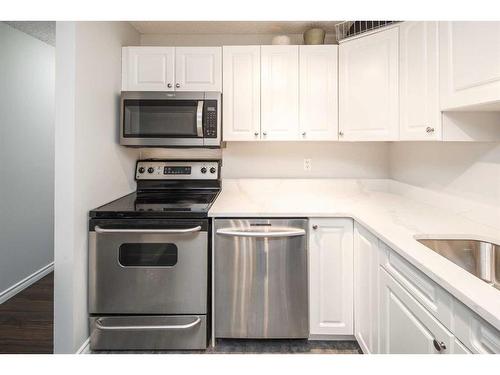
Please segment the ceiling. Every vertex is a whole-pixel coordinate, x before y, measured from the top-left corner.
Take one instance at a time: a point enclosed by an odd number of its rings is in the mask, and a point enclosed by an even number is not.
[[[342,21],[131,21],[132,26],[141,34],[301,34],[308,29],[312,27],[319,27],[324,29],[328,33],[335,33],[334,25]]]
[[[55,21],[3,21],[8,25],[36,38],[50,45],[55,46]]]

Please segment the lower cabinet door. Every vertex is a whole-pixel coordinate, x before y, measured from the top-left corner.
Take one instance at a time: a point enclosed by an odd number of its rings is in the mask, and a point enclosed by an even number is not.
[[[372,234],[359,224],[355,222],[354,229],[354,334],[364,354],[376,354],[379,352],[378,343],[378,321],[379,309],[378,296],[379,292],[378,287],[379,283],[378,279],[379,265],[379,239]]]
[[[353,335],[353,219],[332,218],[330,219],[309,219],[310,228],[309,249],[309,297],[310,335]]]
[[[453,347],[453,351],[452,354],[471,354],[471,351],[465,347],[465,345],[461,343],[458,339],[455,338]]]
[[[446,354],[454,352],[455,337],[399,284],[382,267],[379,272],[380,278],[380,302],[381,312],[380,327],[381,353],[392,354]]]

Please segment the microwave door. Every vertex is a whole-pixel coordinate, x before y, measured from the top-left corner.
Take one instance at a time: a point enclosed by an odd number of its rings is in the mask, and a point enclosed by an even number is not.
[[[127,145],[150,146],[161,145],[184,146],[203,145],[203,101],[199,100],[139,99],[127,99],[123,101],[123,119],[121,143]]]

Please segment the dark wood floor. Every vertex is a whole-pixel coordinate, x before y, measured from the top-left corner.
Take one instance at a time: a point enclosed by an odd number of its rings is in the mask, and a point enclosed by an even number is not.
[[[217,339],[215,347],[209,347],[205,350],[167,350],[145,351],[93,351],[92,354],[362,354],[361,349],[356,341],[325,341],[293,340],[282,339],[278,340],[274,339],[270,340],[236,339]]]
[[[53,353],[53,273],[51,273],[7,301],[0,305],[0,354]]]

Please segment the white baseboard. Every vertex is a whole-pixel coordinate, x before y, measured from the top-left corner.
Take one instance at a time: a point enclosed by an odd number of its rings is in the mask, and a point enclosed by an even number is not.
[[[90,354],[90,338],[87,338],[81,346],[76,352],[75,354]]]
[[[356,341],[354,335],[325,335],[311,334],[308,339],[311,341]]]
[[[28,287],[48,274],[54,270],[54,262],[51,263],[38,270],[29,276],[8,288],[0,293],[0,305],[6,301]]]

